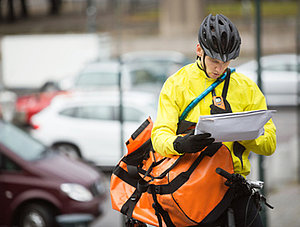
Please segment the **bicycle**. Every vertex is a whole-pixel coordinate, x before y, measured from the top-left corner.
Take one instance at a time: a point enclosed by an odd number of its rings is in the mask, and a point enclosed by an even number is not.
[[[265,197],[260,192],[264,185],[264,182],[260,181],[246,180],[242,175],[238,174],[235,173],[231,174],[224,170],[220,168],[217,168],[216,171],[218,174],[227,179],[228,180],[224,183],[231,188],[235,188],[234,189],[237,194],[249,196],[249,197],[246,208],[245,217],[245,221],[244,226],[251,226],[253,222],[259,213],[262,208],[261,202],[262,202],[268,207],[271,209],[275,208],[267,202]],[[248,210],[249,202],[251,198],[254,198],[255,203],[257,206],[257,212],[254,217],[252,221],[247,225],[247,214]],[[233,210],[230,206],[227,210],[227,222],[225,226],[226,227],[236,227],[235,223],[234,212]]]

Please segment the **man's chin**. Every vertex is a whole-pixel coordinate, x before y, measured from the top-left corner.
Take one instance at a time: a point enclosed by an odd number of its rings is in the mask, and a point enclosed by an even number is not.
[[[209,75],[211,79],[216,79],[220,77],[220,75],[218,74],[211,74],[213,75]]]

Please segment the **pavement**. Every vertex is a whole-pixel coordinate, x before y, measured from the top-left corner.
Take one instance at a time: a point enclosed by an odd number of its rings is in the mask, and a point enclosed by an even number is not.
[[[289,227],[300,227],[300,183],[295,183],[293,184],[285,185],[276,191],[269,194],[268,199],[269,203],[274,206],[274,210],[268,209],[268,219],[269,227],[280,227],[284,226]]]

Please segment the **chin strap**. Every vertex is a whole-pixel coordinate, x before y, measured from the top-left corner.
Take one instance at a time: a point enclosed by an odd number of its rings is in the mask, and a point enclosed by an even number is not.
[[[197,64],[198,68],[203,71],[204,71],[206,76],[209,78],[210,78],[206,71],[206,67],[205,60],[206,55],[204,52],[203,59],[203,69],[198,63],[197,61]],[[197,59],[200,59],[199,55],[198,57],[197,55]]]

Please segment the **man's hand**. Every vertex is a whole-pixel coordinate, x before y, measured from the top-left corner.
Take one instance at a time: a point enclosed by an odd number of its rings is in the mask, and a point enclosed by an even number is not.
[[[211,134],[210,133],[206,133],[202,134],[194,135],[191,133],[190,133],[186,135],[182,137],[183,136],[178,136],[175,140],[173,144],[174,150],[175,150],[179,153],[193,153],[198,152],[205,148],[207,146],[213,143],[215,140],[214,138],[210,138]]]

